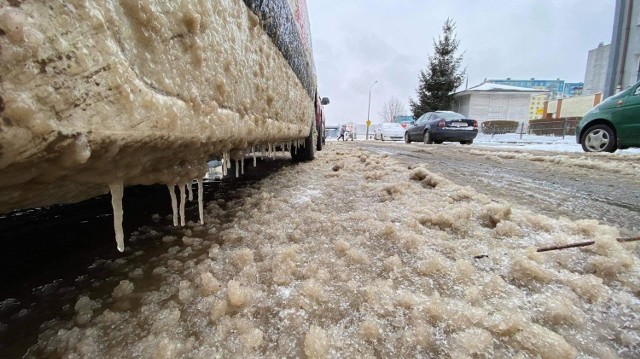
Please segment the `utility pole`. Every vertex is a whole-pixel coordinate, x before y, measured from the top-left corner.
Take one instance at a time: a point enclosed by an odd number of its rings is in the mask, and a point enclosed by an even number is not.
[[[367,140],[369,139],[368,134],[369,136],[369,127],[371,123],[370,118],[370,114],[371,96],[371,92],[373,87],[378,81],[379,80],[375,80],[370,87],[369,92],[368,111],[367,115],[366,128],[366,135],[365,140]]]

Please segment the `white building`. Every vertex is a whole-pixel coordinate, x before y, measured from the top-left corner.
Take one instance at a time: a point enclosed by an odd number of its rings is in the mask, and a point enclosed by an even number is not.
[[[598,47],[589,51],[588,56],[583,89],[582,95],[590,95],[604,92],[608,66],[609,64],[610,51],[611,45],[606,45],[601,42]]]
[[[479,122],[479,123],[490,120],[508,120],[522,122],[528,122],[532,96],[548,93],[548,90],[543,90],[490,83],[484,83],[477,86],[458,92],[453,95],[455,101],[453,110]]]

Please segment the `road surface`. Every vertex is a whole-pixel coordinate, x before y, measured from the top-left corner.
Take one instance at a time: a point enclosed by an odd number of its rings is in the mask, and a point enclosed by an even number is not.
[[[25,211],[0,221],[1,238],[30,245],[3,246],[1,262],[8,263],[0,288],[0,357],[296,357],[517,357],[640,357],[640,288],[638,243],[617,243],[621,225],[630,234],[637,219],[638,159],[632,156],[523,153],[489,150],[474,146],[357,142],[330,142],[314,161],[292,164],[287,153],[270,162],[278,171],[248,169],[248,178],[232,185],[210,183],[205,186],[204,225],[197,224],[196,201],[187,203],[187,226],[173,226],[167,188],[128,189],[125,195],[125,252],[116,251],[107,197],[56,211]],[[592,247],[537,253],[532,249],[595,240]],[[17,271],[15,264],[32,261]],[[27,232],[27,225],[42,231]]]
[[[360,141],[357,145],[373,152],[389,155],[409,165],[427,163],[430,169],[461,185],[468,185],[490,196],[501,197],[510,202],[536,209],[542,214],[553,217],[565,216],[574,220],[592,218],[620,228],[623,235],[637,235],[640,231],[640,156],[630,156],[534,151],[519,151],[473,146],[464,146],[446,143],[440,145],[410,144],[375,141]]]

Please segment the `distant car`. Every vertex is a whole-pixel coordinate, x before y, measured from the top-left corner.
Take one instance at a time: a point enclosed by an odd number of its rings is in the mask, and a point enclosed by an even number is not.
[[[389,140],[395,141],[396,140],[400,141],[404,139],[405,129],[400,123],[381,123],[376,129],[374,135],[374,140],[380,140],[384,141]]]
[[[436,111],[423,114],[415,123],[414,127],[410,127],[406,130],[404,139],[406,143],[410,143],[414,141],[421,141],[427,144],[435,143],[439,144],[445,141],[452,142],[459,142],[462,144],[472,144],[478,132],[478,123],[476,120],[468,119],[463,115],[452,111]]]
[[[576,127],[576,142],[580,144],[585,152],[614,152],[618,149],[625,149],[631,147],[640,147],[640,81],[626,90],[608,98],[586,113]]]

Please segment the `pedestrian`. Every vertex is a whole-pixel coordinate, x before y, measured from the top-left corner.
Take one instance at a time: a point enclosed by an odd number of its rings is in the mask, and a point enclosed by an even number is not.
[[[341,138],[344,142],[345,128],[347,126],[343,125],[342,125],[340,129],[340,134],[338,138],[337,137],[338,142]]]

